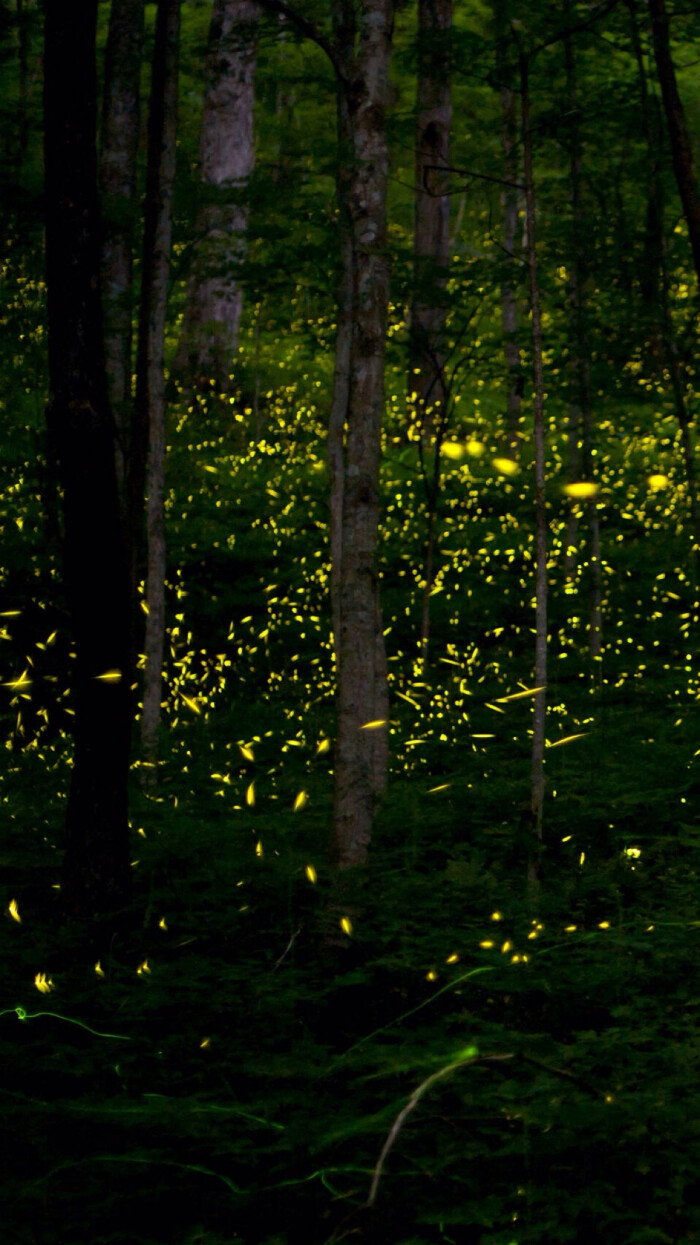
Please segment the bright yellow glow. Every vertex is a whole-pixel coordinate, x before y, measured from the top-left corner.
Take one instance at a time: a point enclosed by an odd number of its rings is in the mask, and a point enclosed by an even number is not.
[[[307,864],[305,868],[305,872],[306,876],[310,883],[315,884],[317,880],[317,873],[315,867],[311,864]]]
[[[17,679],[5,683],[4,686],[13,689],[18,689],[29,686],[31,683],[28,670],[25,669]]]
[[[519,469],[518,464],[512,460],[504,457],[496,457],[492,459],[492,466],[501,474],[508,477],[513,477],[518,473]]]
[[[479,943],[480,948],[485,949],[492,949],[494,946],[494,942],[490,940],[484,940]]]
[[[52,992],[54,988],[52,980],[43,973],[37,973],[34,980],[34,983],[37,989],[43,994],[48,994]]]
[[[465,449],[461,444],[453,441],[443,442],[441,449],[441,453],[451,460],[459,461],[464,455]]]
[[[122,678],[122,672],[118,669],[109,669],[99,676],[95,676],[96,680],[101,681],[105,683],[116,684],[120,682]]]
[[[568,736],[553,742],[546,741],[546,748],[555,748],[561,746],[579,738],[583,737],[589,732],[585,732]]]
[[[563,490],[564,494],[575,500],[588,499],[595,497],[600,491],[600,486],[598,483],[582,481],[571,483],[565,486]]]
[[[465,445],[466,452],[469,456],[477,459],[482,457],[485,451],[485,445],[476,439],[470,439]]]
[[[262,842],[259,840],[256,844],[255,849],[255,853],[258,858],[262,858],[264,854],[264,850]]]
[[[246,806],[253,807],[255,804],[255,783],[251,782],[246,790],[245,797]]]
[[[162,917],[159,922],[158,925],[159,928],[164,931],[167,931],[168,928],[167,923],[164,917]]]
[[[347,916],[343,916],[340,920],[339,924],[344,933],[348,935],[352,935],[353,929],[352,922]]]
[[[301,810],[306,804],[308,800],[308,796],[306,791],[302,790],[297,795],[294,801],[293,808],[294,812]]]
[[[437,980],[437,974],[434,970],[430,970],[426,975],[426,979],[431,982]]]
[[[147,958],[138,966],[137,971],[137,975],[150,975],[151,971]]]
[[[194,713],[200,714],[201,712],[198,701],[196,699],[186,696],[182,693],[180,693],[182,699],[187,707],[191,709]]]
[[[546,685],[541,685],[541,686],[525,689],[519,692],[507,695],[498,699],[496,703],[503,703],[524,698],[533,696],[546,689]]]
[[[13,898],[8,905],[8,910],[9,914],[17,923],[21,923],[22,919],[19,913],[17,901]]]
[[[656,473],[649,476],[647,482],[650,491],[657,492],[666,488],[669,484],[669,480],[667,476],[661,473]]]
[[[494,911],[489,918],[493,921],[501,921],[503,918],[501,911]]]
[[[330,740],[326,738],[322,738],[318,743],[316,751],[316,755],[321,755],[327,753],[330,749]]]
[[[95,963],[94,969],[96,974],[100,979],[104,979],[105,975],[104,971],[101,966],[101,962],[99,961]]]
[[[386,725],[386,720],[382,719],[377,719],[368,722],[361,725],[359,729],[364,730],[373,730],[378,729]]]
[[[244,758],[249,761],[254,761],[254,753],[252,748],[248,746],[239,745],[240,752]]]

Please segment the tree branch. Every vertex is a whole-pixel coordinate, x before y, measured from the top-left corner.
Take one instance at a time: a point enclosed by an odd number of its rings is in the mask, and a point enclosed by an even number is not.
[[[336,47],[311,20],[285,0],[258,0],[260,7],[269,13],[276,13],[298,29],[300,33],[321,48],[330,61],[337,77],[340,81],[345,82],[346,78]]]

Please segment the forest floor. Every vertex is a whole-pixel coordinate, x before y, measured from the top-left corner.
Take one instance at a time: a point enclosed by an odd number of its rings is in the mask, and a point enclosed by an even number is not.
[[[331,803],[332,666],[327,617],[326,485],[321,426],[307,410],[304,438],[293,439],[289,411],[269,414],[267,439],[235,454],[216,426],[192,439],[186,419],[173,429],[169,502],[170,626],[162,760],[155,787],[143,787],[134,768],[132,812],[135,912],[132,929],[97,961],[90,938],[56,923],[61,827],[70,759],[66,683],[69,649],[55,568],[41,542],[41,506],[32,492],[8,555],[4,584],[9,679],[30,671],[25,685],[9,690],[2,720],[7,745],[1,795],[6,814],[0,868],[5,918],[0,927],[0,1142],[4,1239],[29,1245],[224,1245],[320,1245],[345,1239],[396,1245],[529,1245],[562,1242],[646,1245],[700,1240],[699,884],[697,678],[688,636],[699,607],[679,487],[650,494],[643,482],[660,461],[653,446],[612,466],[604,527],[606,647],[603,662],[590,666],[585,644],[585,512],[581,510],[579,570],[571,581],[561,567],[567,508],[554,489],[547,793],[540,887],[535,895],[526,886],[530,711],[531,667],[530,503],[523,485],[500,478],[481,457],[447,464],[430,664],[424,675],[415,659],[420,600],[421,492],[414,446],[390,443],[385,465],[384,603],[392,683],[392,776],[367,867],[334,883],[326,866]]]

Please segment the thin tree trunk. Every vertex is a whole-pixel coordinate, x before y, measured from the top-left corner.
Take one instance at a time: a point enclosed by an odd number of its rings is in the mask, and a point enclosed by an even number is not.
[[[684,108],[678,91],[674,64],[670,48],[669,22],[664,0],[649,0],[655,58],[665,111],[675,177],[688,230],[697,282],[700,290],[700,194],[696,177],[692,145],[686,122]]]
[[[632,2],[629,0],[632,38],[639,78],[642,126],[648,149],[650,171],[649,176],[646,245],[641,287],[650,325],[658,346],[660,335],[662,356],[670,376],[681,440],[688,493],[690,517],[695,546],[700,548],[700,506],[698,500],[696,465],[691,430],[691,420],[686,403],[687,379],[675,335],[669,302],[669,283],[664,226],[664,195],[659,170],[660,133],[658,125],[654,125],[643,55]]]
[[[572,483],[582,476],[587,481],[593,480],[593,411],[591,390],[590,345],[586,298],[587,265],[585,248],[586,226],[582,200],[582,147],[573,42],[568,37],[564,43],[570,123],[569,136],[571,222],[571,256],[568,288],[570,315],[570,364],[572,395],[570,410],[569,476]],[[592,498],[586,505],[590,542],[588,597],[589,626],[588,631],[589,654],[594,660],[600,656],[602,643],[602,597],[599,521],[596,499]],[[567,528],[565,562],[568,571],[573,569],[576,528],[573,504]]]
[[[200,135],[200,169],[202,200],[194,227],[196,240],[187,293],[187,299],[174,371],[187,387],[226,393],[231,389],[233,359],[238,347],[238,337],[243,298],[238,271],[244,258],[248,209],[242,197],[254,165],[254,85],[259,7],[253,0],[214,0],[205,67],[207,81]]]
[[[339,216],[339,271],[336,299],[336,330],[333,392],[328,431],[328,452],[330,487],[331,620],[337,679],[340,671],[341,579],[343,527],[343,498],[345,459],[345,428],[349,401],[353,322],[353,296],[354,274],[352,224],[349,211],[349,192],[352,176],[352,136],[347,99],[342,83],[337,81],[337,112],[338,158],[336,178],[336,188]],[[346,5],[342,0],[334,5],[334,36],[339,47],[353,47],[354,30],[346,31],[344,24]]]
[[[417,43],[418,65],[416,110],[413,291],[411,307],[409,395],[415,393],[425,440],[441,421],[446,398],[444,383],[444,366],[446,353],[445,330],[447,307],[446,291],[450,254],[448,174],[439,171],[450,163],[451,95],[451,56],[452,0],[418,0],[418,20]]]
[[[505,7],[501,0],[494,0],[493,9],[496,32],[496,66],[500,89],[501,119],[501,146],[503,157],[503,179],[506,184],[502,192],[504,255],[501,284],[501,306],[503,341],[507,378],[506,417],[506,434],[507,452],[517,458],[520,436],[520,425],[523,378],[518,341],[516,236],[518,220],[518,138],[516,93],[506,81],[508,61],[506,35],[507,27]]]
[[[361,864],[367,859],[375,802],[385,782],[387,758],[388,704],[385,657],[376,563],[379,509],[379,467],[384,375],[384,354],[389,292],[389,267],[386,228],[386,199],[389,163],[385,119],[392,32],[393,0],[362,0],[359,13],[357,54],[350,42],[355,37],[351,0],[340,0],[336,8],[336,41],[342,35],[341,59],[348,72],[340,84],[346,98],[348,131],[351,143],[347,182],[342,188],[341,218],[347,212],[352,250],[352,321],[343,472],[338,690],[338,722],[334,777],[333,855],[339,868]]]
[[[425,465],[426,451],[423,440],[419,442],[419,452],[427,505],[427,528],[423,570],[423,587],[421,605],[420,646],[422,677],[426,678],[429,661],[430,627],[430,603],[435,572],[435,555],[438,527],[438,507],[441,489],[441,451],[447,425],[451,394],[451,386],[443,372],[445,397],[445,403],[441,411],[441,416],[435,430],[433,453],[432,476],[428,476]]]
[[[144,0],[112,0],[105,66],[100,173],[101,204],[103,223],[101,271],[105,333],[105,355],[109,396],[117,431],[116,466],[120,487],[124,487],[132,395],[132,323],[133,301],[132,263],[135,219],[136,162],[138,146],[141,61],[143,30]]]
[[[149,118],[149,142],[144,234],[144,256],[139,331],[135,428],[138,432],[142,458],[133,457],[131,488],[135,488],[136,469],[147,459],[146,486],[146,538],[147,555],[145,653],[146,657],[141,735],[142,753],[147,762],[155,762],[160,714],[165,621],[165,590],[166,556],[164,513],[165,421],[164,337],[171,238],[172,198],[176,159],[177,103],[180,0],[159,0],[155,40]],[[143,508],[143,489],[133,500]]]
[[[546,716],[547,650],[547,540],[543,346],[537,267],[535,224],[536,220],[533,169],[532,132],[530,119],[529,66],[527,55],[520,54],[520,69],[524,171],[532,335],[534,390],[533,408],[535,463],[535,628],[536,636],[535,659],[535,686],[543,688],[534,696],[531,778],[531,806],[532,828],[537,839],[542,840],[545,780],[544,767]],[[529,880],[536,883],[539,871],[539,861],[534,851],[529,864]]]
[[[14,162],[18,171],[22,168],[26,152],[29,133],[29,47],[28,16],[25,9],[24,0],[16,0],[16,16],[18,47],[18,63],[19,91],[16,138],[16,149],[14,153]]]
[[[76,659],[72,669],[75,753],[67,812],[65,849],[60,902],[65,916],[87,919],[111,918],[130,904],[131,886],[128,844],[127,790],[131,720],[128,581],[114,461],[114,428],[107,395],[99,282],[99,223],[96,140],[97,96],[95,53],[97,0],[74,0],[69,4],[48,4],[45,9],[45,83],[44,88],[46,251],[49,345],[49,401],[47,419],[50,445],[56,457],[63,493],[65,587],[71,614]]]

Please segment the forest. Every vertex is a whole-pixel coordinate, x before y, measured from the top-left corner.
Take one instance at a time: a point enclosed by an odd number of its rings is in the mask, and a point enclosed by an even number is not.
[[[0,0],[0,742],[0,1202],[7,1245],[561,1245],[667,1245],[700,1241],[700,913],[699,510],[696,421],[700,400],[700,9],[664,0]]]

